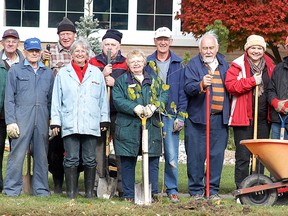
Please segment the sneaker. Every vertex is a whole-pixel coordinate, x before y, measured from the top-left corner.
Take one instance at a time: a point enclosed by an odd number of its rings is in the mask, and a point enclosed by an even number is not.
[[[196,201],[197,200],[203,200],[204,199],[204,195],[202,194],[194,194],[196,195],[191,195],[191,198],[189,199],[194,200]]]
[[[217,194],[215,194],[208,197],[210,198],[208,199],[216,201],[218,200],[221,200],[221,197]]]
[[[180,201],[179,198],[177,194],[171,194],[170,193],[169,198],[172,203],[176,203]]]

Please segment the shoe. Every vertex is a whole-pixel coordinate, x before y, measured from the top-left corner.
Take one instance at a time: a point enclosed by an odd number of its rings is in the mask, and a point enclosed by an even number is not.
[[[194,194],[196,195],[191,195],[191,198],[189,199],[197,201],[198,200],[203,200],[204,199],[204,195],[202,194]]]
[[[132,203],[134,203],[134,199],[132,198],[124,198],[124,201]]]
[[[180,201],[179,198],[177,194],[171,194],[170,193],[169,198],[172,203],[176,203]]]
[[[214,195],[209,196],[209,200],[218,201],[216,200],[221,200],[221,198],[218,194],[214,194]]]

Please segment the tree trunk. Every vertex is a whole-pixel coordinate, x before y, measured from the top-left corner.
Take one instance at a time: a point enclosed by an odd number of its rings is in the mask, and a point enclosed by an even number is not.
[[[273,42],[268,41],[267,43],[268,43],[270,49],[272,50],[273,54],[273,55],[269,53],[266,52],[266,53],[274,62],[276,64],[280,63],[282,60],[281,56],[279,52],[279,50],[277,46],[273,45]]]

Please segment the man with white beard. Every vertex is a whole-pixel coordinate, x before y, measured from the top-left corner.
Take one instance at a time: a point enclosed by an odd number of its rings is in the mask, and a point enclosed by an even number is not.
[[[228,137],[229,102],[229,97],[224,85],[226,72],[229,66],[222,54],[218,53],[219,46],[216,35],[212,32],[207,32],[199,39],[199,54],[190,60],[185,70],[185,84],[184,89],[188,97],[188,103],[187,110],[189,118],[186,120],[185,139],[185,148],[187,156],[188,190],[192,200],[199,200],[204,198],[206,185],[205,172],[206,146],[206,92],[208,88],[211,92],[210,97],[210,110],[208,110],[210,114],[210,182],[209,199],[215,200],[219,200],[219,188],[225,149],[227,145]]]

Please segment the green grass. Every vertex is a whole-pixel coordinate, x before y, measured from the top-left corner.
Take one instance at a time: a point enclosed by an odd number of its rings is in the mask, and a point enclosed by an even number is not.
[[[272,215],[287,215],[287,206],[282,206],[264,207],[266,206],[257,207],[243,206],[235,203],[233,198],[224,199],[219,202],[204,201],[195,203],[190,201],[187,195],[187,182],[186,165],[184,164],[180,164],[179,169],[179,192],[185,194],[180,197],[181,201],[179,204],[171,204],[165,195],[159,197],[159,202],[154,203],[150,206],[140,206],[120,200],[116,197],[108,200],[102,199],[86,199],[80,196],[79,196],[74,200],[67,199],[65,195],[52,195],[48,197],[38,197],[21,194],[19,197],[7,197],[0,193],[0,215],[75,215],[162,215],[229,215],[257,215],[261,216]],[[234,182],[234,166],[228,165],[223,168],[221,184],[220,190],[220,194],[225,194],[230,193],[235,189]],[[161,190],[163,178],[163,163],[160,164],[159,183],[159,187]],[[137,182],[141,181],[141,174],[140,170],[141,163],[138,163],[137,174]],[[80,176],[79,187],[80,191],[84,191],[83,182],[83,172]],[[7,153],[5,153],[4,166],[4,170],[5,170],[7,158]],[[52,186],[52,179],[49,173],[49,185]]]

